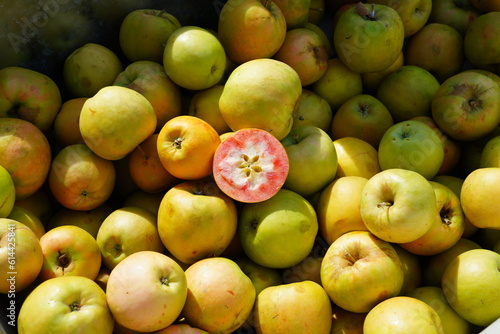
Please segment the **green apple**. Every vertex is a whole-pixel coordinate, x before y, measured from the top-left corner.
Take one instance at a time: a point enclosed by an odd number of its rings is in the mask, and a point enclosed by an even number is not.
[[[164,254],[154,251],[139,251],[128,256],[115,267],[110,273],[106,289],[106,295],[109,308],[115,320],[120,324],[128,329],[143,332],[151,332],[160,330],[170,325],[177,319],[181,312],[187,297],[187,282],[185,272],[176,261]]]
[[[191,90],[200,90],[209,88],[220,82],[225,72],[226,66],[226,54],[223,46],[216,36],[211,32],[203,28],[195,26],[184,26],[175,30],[168,39],[165,46],[163,56],[163,65],[168,76],[179,86]]]
[[[235,261],[241,269],[251,280],[255,288],[256,294],[257,295],[266,288],[270,286],[276,286],[282,284],[283,282],[282,278],[279,271],[274,268],[270,268],[259,265],[248,258],[249,257],[244,256],[237,259]]]
[[[420,174],[416,172],[404,169],[395,168],[381,171],[368,180],[363,190],[360,202],[360,210],[363,221],[368,230],[383,240],[396,243],[410,242],[423,236],[431,227],[436,218],[437,206],[436,196],[433,188],[429,181]]]
[[[443,328],[439,314],[430,306],[426,303],[416,298],[407,296],[398,296],[388,299],[378,304],[371,310],[367,314],[363,327],[363,334],[398,333],[412,332],[422,334],[444,334]]]
[[[333,38],[334,47],[340,59],[353,71],[361,73],[381,71],[387,68],[394,63],[399,56],[403,47],[405,33],[404,24],[400,16],[396,10],[389,6],[378,4],[364,4],[360,2],[356,5],[348,8],[340,15],[336,23]]]
[[[285,268],[295,265],[308,256],[313,247],[318,228],[317,214],[311,204],[303,197],[292,191],[282,188],[273,196],[267,200],[261,202],[244,204],[239,215],[237,232],[239,236],[246,255],[254,262],[263,266],[273,268]]]
[[[481,326],[488,326],[500,317],[500,291],[498,287],[500,284],[500,273],[498,269],[500,266],[500,254],[491,250],[483,249],[474,249],[465,252],[457,256],[448,265],[443,273],[441,284],[445,298],[454,310],[463,318],[474,325]]]
[[[257,296],[253,310],[253,323],[258,333],[286,333],[295,334],[304,333],[329,334],[332,326],[332,310],[331,303],[327,294],[320,284],[310,281],[303,281],[269,287],[265,289]]]
[[[404,65],[399,69],[389,74],[380,84],[377,91],[376,96],[387,108],[391,114],[395,122],[400,122],[418,116],[430,116],[431,112],[431,102],[434,95],[441,85],[434,75],[422,67],[413,65]]]
[[[79,122],[79,128],[85,143],[94,152],[99,156],[108,160],[118,160],[123,158],[134,150],[136,146],[152,135],[156,128],[157,118],[153,107],[146,97],[131,88],[116,86],[107,86],[98,91],[94,96],[85,101],[80,114]]]
[[[73,333],[90,333],[113,334],[114,322],[106,300],[106,294],[97,283],[87,277],[77,276],[64,276],[47,280],[36,286],[23,303],[19,312],[18,325],[18,333],[23,334],[35,333],[45,334],[69,331]],[[45,305],[42,313],[40,309],[40,305]]]
[[[307,124],[314,125],[325,131],[329,131],[333,116],[332,109],[326,100],[311,90],[306,88],[304,88],[298,102],[297,106],[293,115],[293,121],[292,128]]]
[[[482,151],[479,163],[479,168],[490,167],[500,167],[500,136],[496,136],[488,140]]]
[[[298,28],[303,28],[308,21],[310,5],[311,5],[311,0],[273,0],[275,4],[279,7],[284,16],[287,26],[288,31]]]
[[[34,212],[26,208],[14,205],[10,213],[7,218],[18,221],[18,222],[22,223],[31,229],[39,239],[47,232],[44,225],[38,216],[36,216]]]
[[[87,43],[72,51],[66,58],[63,65],[63,76],[64,84],[69,93],[73,97],[92,97],[102,88],[113,84],[115,79],[123,70],[123,66],[118,56],[110,49],[103,45],[95,43]]]
[[[337,171],[337,155],[335,147],[329,135],[320,128],[313,125],[303,125],[303,126],[292,128],[288,135],[284,138],[281,141],[287,153],[289,161],[289,171],[283,187],[306,197],[320,191],[334,179]]]
[[[418,173],[427,179],[433,178],[439,170],[444,160],[444,150],[442,142],[440,138],[433,129],[421,122],[413,120],[409,120],[396,123],[385,132],[380,142],[378,149],[378,157],[381,170],[386,170],[392,168],[398,168],[410,170]]]
[[[367,231],[352,231],[344,234],[334,241],[327,250],[322,262],[320,272],[322,285],[328,294],[332,302],[346,310],[352,312],[362,313],[370,311],[373,307],[384,300],[398,295],[402,287],[404,279],[404,272],[402,263],[396,251],[389,242],[384,241]]]
[[[15,203],[16,195],[15,187],[14,183],[10,174],[4,167],[0,165],[0,187],[1,191],[0,198],[0,218],[5,218],[10,215],[13,209]]]
[[[43,133],[47,133],[52,129],[53,123],[62,104],[62,99],[60,91],[55,81],[48,76],[40,72],[22,67],[12,66],[0,69],[0,117],[5,117],[20,118],[30,122],[39,128]]]
[[[231,129],[220,113],[219,104],[219,100],[225,86],[221,84],[217,84],[209,88],[194,93],[190,100],[189,104],[188,113],[189,115],[198,117],[204,120],[212,126],[216,130],[219,135],[231,131]]]
[[[444,333],[463,334],[467,334],[472,332],[472,325],[458,314],[455,311],[449,304],[445,298],[443,293],[442,288],[434,286],[420,286],[408,292],[407,296],[418,299],[426,303],[434,309],[439,315]]]
[[[177,29],[181,27],[179,20],[172,14],[160,9],[137,9],[127,14],[121,23],[119,33],[119,41],[121,50],[127,59],[131,62],[146,60],[153,61],[161,65],[165,44],[172,33]]]
[[[104,265],[111,270],[115,267],[128,256],[139,251],[155,251],[161,253],[166,250],[158,234],[156,223],[156,216],[145,209],[137,207],[122,207],[111,212],[103,221],[98,231],[96,240],[102,255],[102,260]]]
[[[466,31],[469,26],[481,13],[473,6],[469,0],[432,0],[432,7],[428,22],[431,23],[440,23],[445,24],[455,29],[464,37]]]
[[[469,26],[464,37],[464,53],[466,58],[473,66],[497,72],[499,68],[498,65],[500,62],[500,46],[498,42],[498,38],[500,35],[500,26],[497,24],[500,19],[500,12],[496,11],[493,11],[484,13],[475,19]],[[484,34],[483,31],[488,31],[488,34]]]

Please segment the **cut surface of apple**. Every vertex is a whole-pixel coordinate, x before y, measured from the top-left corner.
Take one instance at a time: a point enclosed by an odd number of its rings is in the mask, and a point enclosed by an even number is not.
[[[275,137],[265,130],[253,128],[240,129],[219,145],[214,155],[213,170],[214,179],[221,190],[235,200],[246,203],[259,202],[270,198],[282,187],[288,174],[289,162],[287,154],[283,146]]]

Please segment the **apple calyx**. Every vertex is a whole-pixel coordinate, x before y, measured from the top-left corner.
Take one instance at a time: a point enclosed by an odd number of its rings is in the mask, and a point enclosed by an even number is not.
[[[358,14],[359,15],[368,20],[374,21],[375,19],[376,21],[375,14],[375,7],[373,3],[371,5],[371,12],[362,2],[358,2],[355,7]]]
[[[173,142],[173,146],[177,149],[181,149],[182,147],[182,145],[183,139],[179,137],[180,138],[176,138]]]
[[[482,102],[479,98],[480,94],[478,85],[460,84],[454,86],[451,95],[463,96],[466,99],[462,105],[463,110],[470,113],[476,111],[476,109],[482,109]]]
[[[394,203],[387,201],[385,201],[377,204],[377,208],[382,208],[382,207],[386,208],[392,206],[393,204]]]
[[[443,208],[440,212],[440,216],[443,223],[448,226],[452,224],[452,219],[451,221],[450,216],[451,210],[448,208]]]
[[[71,312],[76,311],[80,311],[81,307],[80,303],[79,303],[75,301],[75,302],[72,303],[68,305],[70,309]]]
[[[344,255],[346,259],[350,261],[350,265],[354,265],[354,264],[357,260],[351,253],[347,253]]]
[[[59,250],[59,255],[57,258],[57,264],[59,267],[66,268],[69,264],[71,259],[70,258],[68,253],[61,253]]]
[[[161,284],[164,285],[169,286],[170,282],[169,278],[165,277],[162,277],[160,280]]]

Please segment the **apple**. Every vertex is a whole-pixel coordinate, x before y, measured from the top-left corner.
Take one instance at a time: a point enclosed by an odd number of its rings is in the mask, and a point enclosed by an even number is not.
[[[311,90],[304,87],[300,96],[295,110],[293,114],[293,120],[292,129],[299,126],[306,125],[314,125],[327,132],[329,131],[333,116],[332,109],[326,100]]]
[[[153,61],[161,65],[165,44],[172,33],[177,29],[181,27],[179,20],[172,14],[160,9],[137,9],[128,13],[121,22],[119,33],[119,42],[121,50],[127,59],[131,62],[143,60]]]
[[[325,0],[310,0],[309,10],[308,15],[308,23],[319,25],[325,15]]]
[[[432,0],[432,6],[431,13],[428,20],[428,23],[440,23],[445,24],[455,29],[463,36],[464,36],[469,26],[481,13],[472,5],[470,0]]]
[[[390,74],[400,69],[404,65],[404,50],[401,51],[397,59],[387,68],[381,71],[362,73],[361,76],[363,87],[363,92],[371,95],[375,96],[379,86],[384,79]]]
[[[157,118],[153,107],[147,98],[131,88],[116,86],[108,86],[101,89],[84,103],[80,114],[79,127],[85,143],[96,155],[108,160],[120,160],[134,150],[137,145],[152,135],[156,128]]]
[[[74,144],[64,148],[57,153],[52,162],[48,177],[48,183],[51,193],[59,204],[69,209],[87,211],[98,207],[106,202],[111,196],[115,182],[116,176],[116,171],[112,162],[96,155],[89,147],[84,144]]]
[[[158,233],[157,224],[157,217],[152,213],[143,208],[135,207],[123,207],[113,211],[105,218],[101,224],[97,234],[96,241],[102,255],[102,263],[112,271],[122,260],[134,253],[141,251],[154,251],[160,253],[164,252],[165,248]]]
[[[23,303],[19,312],[18,325],[18,332],[23,334],[34,333],[46,334],[67,331],[74,333],[92,333],[113,334],[114,322],[106,300],[106,294],[97,283],[87,277],[77,276],[62,276],[45,281],[35,287]],[[40,305],[44,305],[43,313],[40,310]]]
[[[220,190],[213,181],[186,181],[175,185],[168,190],[161,201],[157,217],[158,232],[162,242],[170,253],[177,259],[186,264],[191,264],[208,257],[219,256],[230,243],[236,233],[237,225],[237,210],[234,201]]]
[[[162,64],[151,61],[144,60],[131,63],[117,76],[112,85],[126,87],[135,90],[145,97],[151,104],[155,112],[157,121],[155,132],[159,132],[165,123],[174,117],[181,115],[182,111],[181,91],[179,86],[177,85],[168,77]]]
[[[159,135],[158,133],[154,133],[137,146],[129,155],[129,169],[130,175],[135,184],[142,190],[149,193],[156,193],[163,192],[168,189],[179,180],[168,172],[163,165],[158,154],[157,143]]]
[[[44,257],[42,267],[38,278],[42,281],[62,276],[83,276],[93,280],[96,278],[101,266],[101,253],[98,244],[92,235],[83,229],[79,227],[71,225],[66,225],[54,228],[46,232],[40,239],[40,243]]]
[[[464,229],[464,215],[459,197],[453,191],[443,184],[433,181],[429,181],[433,188],[436,196],[437,204],[436,218],[430,229],[421,237],[409,243],[401,243],[400,246],[413,253],[419,255],[436,255],[452,247],[462,237]]]
[[[378,157],[381,170],[386,170],[392,168],[399,168],[413,171],[418,173],[427,179],[430,179],[436,176],[444,160],[444,149],[440,138],[433,129],[421,122],[413,120],[408,120],[397,122],[386,131],[380,142],[378,150]]]
[[[359,176],[368,179],[381,171],[378,159],[377,149],[365,141],[356,137],[341,137],[333,141],[337,155],[338,166],[336,175],[336,179],[347,176]]]
[[[333,314],[332,321],[332,325],[331,334],[341,334],[343,333],[348,334],[363,334],[363,326],[367,313],[358,313],[347,311],[335,305],[332,305]]]
[[[49,171],[52,157],[51,147],[48,139],[41,130],[30,122],[21,119],[11,118],[0,118],[0,165],[7,170],[15,185],[16,200],[24,199],[41,189],[47,178]]]
[[[497,112],[500,104],[500,88],[494,80],[482,74],[475,72],[461,72],[449,78],[442,83],[432,100],[432,116],[437,125],[450,137],[460,141],[473,141],[484,137],[493,131],[500,125],[500,113]]]
[[[316,23],[308,22],[304,25],[304,28],[309,29],[315,32],[320,36],[323,41],[323,43],[327,49],[327,55],[330,56],[332,55],[332,42],[329,35],[327,35],[325,31],[320,25],[320,23]],[[312,2],[317,1],[323,1],[321,0],[311,0]]]
[[[394,124],[394,120],[391,114],[385,105],[373,95],[365,94],[359,94],[349,99],[343,103],[333,116],[330,127],[330,131],[333,141],[345,137],[354,137],[365,141],[372,146],[377,149],[381,139],[386,131]]]
[[[309,87],[312,91],[327,101],[331,108],[334,114],[340,107],[344,103],[351,98],[362,93],[363,88],[360,74],[348,68],[344,62],[339,58],[336,57],[328,59],[327,69],[323,76]]]
[[[395,9],[401,18],[404,26],[404,34],[405,38],[410,37],[422,29],[426,25],[432,9],[433,4],[433,0],[409,0],[405,1],[393,0],[369,0],[368,3],[373,3],[385,5]]]
[[[166,192],[166,191],[155,193],[148,193],[143,191],[139,189],[139,190],[135,191],[126,197],[123,201],[122,206],[131,206],[140,207],[145,209],[156,215],[158,214],[160,204]]]
[[[304,125],[292,129],[286,137],[281,140],[287,154],[289,162],[289,170],[283,188],[291,190],[305,197],[309,196],[320,191],[334,179],[337,172],[337,155],[335,146],[327,132],[313,125]]]
[[[338,56],[347,67],[353,71],[359,73],[374,72],[384,70],[393,64],[399,56],[402,49],[405,35],[405,27],[403,21],[397,11],[391,7],[379,4],[374,4],[366,5],[362,3],[358,3],[357,5],[348,7],[339,17],[333,33],[333,42],[335,50]]]
[[[14,220],[24,224],[34,232],[39,240],[46,232],[45,226],[42,222],[31,210],[18,206],[14,205],[10,213],[6,218]]]
[[[287,29],[287,23],[284,15],[280,8],[274,1],[252,0],[229,0],[224,5],[219,14],[217,30],[219,39],[223,46],[229,58],[238,65],[254,59],[268,58],[273,56],[278,50],[282,44],[285,38]]]
[[[171,258],[161,253],[153,251],[139,251],[128,256],[111,271],[106,288],[106,295],[109,308],[115,320],[126,328],[142,332],[151,332],[160,330],[172,324],[179,316],[186,300],[187,292],[187,284],[186,275],[182,268]]]
[[[479,163],[479,168],[492,167],[500,167],[500,136],[495,136],[487,141],[482,151]]]
[[[257,333],[267,334],[276,333],[306,333],[329,334],[332,326],[332,308],[328,295],[321,285],[315,282],[309,281],[302,281],[274,286],[266,288],[257,296],[253,310],[253,315],[252,317]]]
[[[405,249],[398,244],[393,243],[392,245],[396,252],[402,264],[403,268],[404,275],[403,282],[399,295],[406,295],[410,291],[421,286],[422,282],[423,276],[421,261],[419,256]]]
[[[160,161],[163,166],[170,174],[176,178],[186,180],[192,180],[204,178],[211,174],[213,161],[215,152],[221,142],[219,135],[216,131],[209,123],[198,117],[189,115],[181,115],[171,119],[163,126],[158,135],[157,142],[157,149]]]
[[[329,57],[327,48],[322,38],[317,33],[310,29],[304,28],[295,28],[287,31],[284,41],[278,51],[273,56],[274,59],[281,61],[291,66],[298,74],[301,80],[302,86],[308,86],[321,78],[326,71]]]
[[[308,21],[309,17],[309,12],[311,4],[311,0],[273,0],[275,4],[279,7],[285,19],[288,31],[299,28],[303,28]]]
[[[368,230],[383,240],[395,243],[402,243],[414,241],[424,235],[431,227],[436,218],[437,206],[436,196],[433,187],[427,179],[415,171],[396,168],[381,171],[368,180],[364,188],[360,202],[360,210],[363,221]]]
[[[58,86],[54,80],[48,76],[40,72],[27,68],[15,66],[0,68],[0,117],[10,117],[23,119],[33,124],[44,133],[48,133],[52,128],[54,120],[61,106],[62,102],[61,93]]]
[[[214,155],[212,173],[217,186],[227,195],[238,202],[251,203],[264,201],[271,198],[281,189],[287,178],[289,169],[289,162],[287,152],[279,140],[267,131],[254,128],[238,130],[224,140],[217,148]]]
[[[232,131],[247,128],[258,128],[268,131],[279,140],[283,139],[289,132],[293,123],[293,115],[302,92],[302,86],[299,75],[289,64],[273,59],[254,59],[241,64],[232,71],[227,80],[219,100],[219,110]]]
[[[365,313],[384,300],[399,295],[404,279],[404,273],[402,264],[397,253],[389,242],[384,241],[367,231],[351,231],[342,235],[333,242],[328,248],[322,262],[320,274],[323,287],[334,304],[350,312]]]
[[[219,108],[219,100],[225,86],[221,84],[217,84],[204,90],[198,91],[194,93],[190,100],[188,110],[189,115],[198,117],[204,120],[214,128],[219,135],[231,131],[231,129],[223,118]]]
[[[440,334],[444,333],[442,323],[439,314],[430,306],[426,303],[414,297],[404,296],[396,296],[380,303],[373,308],[367,315],[364,322],[363,331],[364,334],[372,334],[384,332],[387,333],[401,333],[407,331],[412,331],[424,334]]]
[[[239,212],[237,234],[239,235],[244,252],[251,260],[260,265],[267,267],[280,269],[290,267],[300,262],[309,255],[313,247],[318,229],[317,215],[312,205],[302,196],[292,191],[285,189],[280,189],[276,194],[267,200],[255,203],[245,203]]]
[[[188,267],[185,271],[187,283],[187,297],[182,311],[182,315],[190,325],[214,334],[231,333],[241,327],[250,315],[256,298],[255,288],[251,280],[240,268],[236,262],[227,258],[219,257],[213,257],[200,260]]]
[[[43,261],[43,255],[39,240],[36,234],[27,226],[15,220],[7,218],[0,218],[0,242],[2,246],[0,248],[0,265],[4,268],[0,273],[0,293],[7,295],[10,299],[18,293],[29,287],[36,279],[42,267]]]
[[[431,116],[431,103],[435,93],[440,87],[439,81],[428,71],[422,67],[413,65],[405,65],[386,76],[377,89],[376,97],[386,106],[395,122],[401,122],[417,116]],[[405,53],[405,59],[407,58]]]
[[[209,334],[209,333],[203,330],[193,327],[188,324],[184,323],[180,323],[182,324],[173,324],[159,331],[155,332],[155,334]]]
[[[450,305],[445,298],[443,294],[443,290],[439,287],[433,286],[420,286],[408,292],[407,296],[418,299],[426,303],[434,309],[438,314],[440,318],[444,333],[468,334],[472,332],[472,325],[467,321],[456,313],[454,309]]]
[[[0,165],[0,187],[1,191],[0,196],[0,218],[5,218],[10,215],[14,207],[16,198],[16,194],[15,185],[9,172],[4,167]]]
[[[313,250],[310,255],[309,255],[297,264],[290,267],[284,270],[282,275],[283,279],[283,283],[287,284],[290,283],[306,281],[311,281],[321,285],[321,277],[320,273],[321,269],[321,265],[323,258],[322,256],[318,257]]]
[[[318,201],[315,207],[317,212],[320,234],[329,245],[341,236],[341,235],[351,231],[366,231],[367,229],[363,222],[360,212],[360,201],[362,192],[368,180],[369,179],[359,176],[345,176],[334,180],[322,190]]]
[[[450,77],[462,71],[464,65],[463,38],[461,34],[454,28],[444,23],[428,23],[408,39],[405,50],[405,58],[406,64],[411,65],[418,66],[428,71],[441,83]]]
[[[95,43],[87,43],[71,52],[65,59],[62,71],[64,84],[72,98],[83,97],[92,97],[102,88],[112,85],[118,74],[123,71],[123,65],[117,55],[110,49],[103,45]]]
[[[473,225],[479,228],[485,228],[500,229],[500,217],[499,213],[496,209],[495,203],[497,196],[500,196],[500,190],[497,186],[500,179],[500,167],[488,167],[486,168],[479,168],[468,174],[464,180],[461,191],[460,200],[465,215]]]
[[[54,121],[53,128],[56,143],[61,147],[70,146],[68,145],[83,143],[84,141],[79,128],[79,120],[82,107],[88,98],[84,97],[75,98],[64,101]]]
[[[500,273],[498,269],[500,265],[500,254],[491,250],[483,249],[473,249],[462,253],[453,259],[448,265],[443,273],[441,284],[445,298],[451,306],[462,318],[471,323],[478,326],[488,326],[500,317],[500,300],[498,286],[500,283]]]
[[[257,296],[264,289],[270,286],[274,286],[278,285],[283,284],[282,278],[278,269],[265,267],[257,264],[248,258],[246,255],[235,260],[236,263],[240,268],[251,280],[254,286]]]
[[[219,82],[222,78],[225,72],[226,66],[226,54],[224,48],[218,38],[211,32],[203,28],[196,26],[184,26],[173,31],[168,39],[164,48],[163,59],[163,65],[167,74],[178,86],[191,90],[200,90],[209,88]]]

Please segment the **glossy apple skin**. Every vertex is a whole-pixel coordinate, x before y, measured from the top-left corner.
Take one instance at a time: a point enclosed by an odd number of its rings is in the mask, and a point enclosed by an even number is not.
[[[13,66],[0,69],[0,117],[9,117],[20,118],[28,121],[35,125],[44,133],[48,133],[52,128],[56,116],[62,104],[62,99],[60,90],[55,81],[43,73],[26,68]]]

